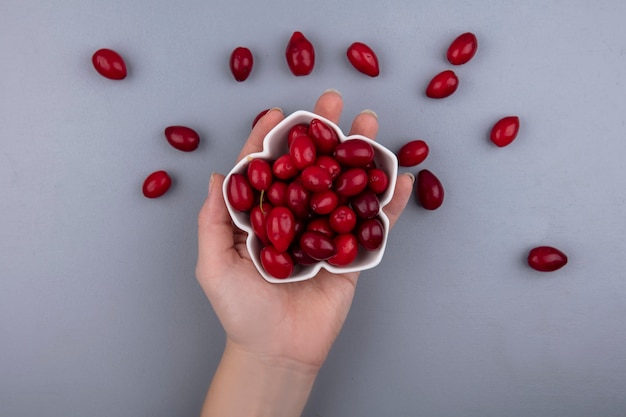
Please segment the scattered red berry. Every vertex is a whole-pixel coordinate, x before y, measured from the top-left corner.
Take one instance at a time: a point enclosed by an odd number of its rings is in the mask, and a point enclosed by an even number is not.
[[[403,145],[400,149],[397,155],[398,159],[399,165],[405,167],[409,167],[417,165],[423,162],[427,157],[429,153],[429,148],[426,142],[422,140],[413,140]]]
[[[516,138],[519,131],[520,124],[518,116],[508,116],[499,120],[492,128],[490,135],[491,140],[497,147],[504,147],[508,145]]]
[[[355,42],[348,47],[347,52],[347,56],[349,61],[358,71],[371,77],[376,77],[380,74],[378,59],[375,53],[368,45],[360,42]]]
[[[170,126],[165,129],[164,134],[169,144],[179,150],[186,152],[194,151],[199,146],[200,138],[197,132],[190,128],[185,126]]]
[[[252,70],[254,61],[253,56],[251,52],[248,48],[242,47],[236,47],[231,54],[229,63],[230,65],[230,69],[236,81],[241,82],[246,80],[249,76]]]
[[[477,50],[478,44],[476,36],[472,33],[468,32],[460,35],[452,42],[447,51],[447,60],[453,65],[461,65],[466,63],[473,58]]]
[[[415,185],[416,189],[415,196],[422,207],[428,210],[436,210],[442,205],[444,198],[444,189],[439,179],[428,170],[421,170],[418,174]]]
[[[568,260],[567,256],[557,248],[546,246],[540,246],[532,249],[529,252],[527,260],[529,266],[534,269],[541,272],[550,272],[558,270],[567,264]]]
[[[104,48],[105,49],[100,49],[93,54],[92,61],[94,68],[104,77],[114,80],[121,80],[127,77],[127,69],[124,61],[120,54],[113,50]]]
[[[459,82],[457,77],[455,73],[451,70],[445,70],[434,77],[430,82],[426,90],[426,95],[431,98],[439,99],[447,97],[454,93],[458,87]]]
[[[311,42],[300,32],[294,32],[289,41],[285,53],[288,66],[292,73],[296,76],[305,76],[310,74],[313,70],[315,63],[315,51]]]
[[[151,173],[145,180],[143,184],[142,190],[145,197],[150,198],[157,198],[165,194],[169,189],[172,183],[171,178],[167,172],[162,170]]]

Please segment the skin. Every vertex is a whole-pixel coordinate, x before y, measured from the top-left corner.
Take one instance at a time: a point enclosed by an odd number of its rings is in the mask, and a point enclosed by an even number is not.
[[[265,281],[257,272],[245,245],[246,234],[232,225],[221,190],[225,176],[216,173],[211,176],[208,196],[199,213],[198,222],[199,253],[196,271],[197,279],[216,313],[226,333],[225,349],[208,391],[201,413],[202,417],[255,416],[300,416],[314,384],[315,379],[344,323],[353,299],[359,273],[333,274],[322,269],[314,279],[288,284],[272,284]],[[280,109],[272,109],[257,122],[237,159],[261,150],[263,137],[285,117]],[[392,200],[384,209],[393,227],[402,212],[410,196],[414,179],[410,174],[399,175]],[[334,90],[329,90],[320,96],[314,107],[314,112],[338,124],[343,106],[342,96]],[[352,124],[350,133],[375,138],[378,130],[376,113],[365,111],[357,115]]]

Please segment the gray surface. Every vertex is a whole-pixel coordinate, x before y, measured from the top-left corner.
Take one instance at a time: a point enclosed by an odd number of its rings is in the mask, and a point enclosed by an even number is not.
[[[231,167],[256,113],[265,107],[280,106],[287,112],[311,108],[318,94],[330,86],[341,90],[345,99],[344,130],[357,112],[368,107],[380,114],[380,141],[392,149],[417,136],[430,142],[432,154],[423,165],[437,174],[446,186],[447,197],[442,209],[429,213],[411,204],[395,229],[382,265],[362,275],[350,316],[318,380],[304,416],[626,416],[626,357],[625,204],[626,38],[624,1],[480,2],[454,1],[340,2],[150,1],[22,1],[4,1],[0,8],[0,410],[1,416],[196,416],[223,345],[223,332],[194,278],[197,214],[212,171],[226,172]],[[481,44],[474,60],[457,70],[462,84],[455,95],[439,102],[422,95],[429,78],[447,67],[444,50],[457,33],[475,31]],[[293,30],[302,30],[317,46],[318,64],[311,77],[290,76],[283,61],[284,45]],[[565,269],[549,275],[532,272],[522,261],[527,250],[537,244],[555,244],[571,257]],[[343,55],[346,46],[357,39],[368,43],[379,53],[383,75],[373,80],[352,71]],[[91,69],[90,56],[99,47],[113,47],[126,57],[131,73],[123,83],[106,80]],[[196,153],[184,154],[168,146],[161,131],[168,124],[185,124],[198,129],[204,141]],[[485,139],[492,122],[510,113],[522,117],[519,138],[510,147],[498,150]],[[226,66],[231,49],[245,44],[255,51],[256,67],[249,81],[234,83]],[[154,169],[170,169],[176,184],[166,197],[152,202],[140,194],[142,179]]]

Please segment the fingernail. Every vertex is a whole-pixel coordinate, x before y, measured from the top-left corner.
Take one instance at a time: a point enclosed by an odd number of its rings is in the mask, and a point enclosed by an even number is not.
[[[378,119],[378,117],[377,113],[372,110],[368,109],[364,109],[366,110],[361,111],[361,114],[369,114],[373,116],[377,119]]]
[[[334,93],[340,96],[342,95],[338,90],[333,88],[330,88],[326,90],[325,89],[324,94],[327,93]]]
[[[213,172],[210,177],[209,185],[209,189],[208,193],[210,196],[211,190],[212,190],[215,176],[215,172]]]
[[[410,177],[412,183],[416,182],[415,181],[415,177],[412,173],[408,172],[406,172],[405,175],[409,176],[409,179]]]
[[[272,108],[267,112],[272,111],[279,111],[280,113],[284,113],[283,112],[282,108],[278,107],[274,107]]]

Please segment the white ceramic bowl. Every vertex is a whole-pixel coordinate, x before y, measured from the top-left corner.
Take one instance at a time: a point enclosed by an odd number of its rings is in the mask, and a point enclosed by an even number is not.
[[[382,209],[391,200],[397,179],[398,163],[395,154],[383,146],[370,139],[360,135],[345,136],[339,127],[331,121],[311,112],[301,110],[295,112],[288,116],[268,133],[264,139],[262,152],[251,153],[238,162],[226,177],[223,187],[224,198],[233,222],[241,229],[248,233],[246,244],[254,264],[264,279],[272,283],[285,283],[301,281],[312,278],[323,268],[333,273],[343,273],[360,271],[372,268],[379,264],[383,256],[387,241],[389,229],[389,221]],[[361,139],[368,142],[374,147],[376,165],[387,173],[389,180],[388,188],[379,198],[381,208],[378,216],[384,227],[384,235],[382,245],[376,250],[371,251],[363,249],[359,244],[359,251],[355,260],[349,265],[342,267],[333,266],[324,261],[308,266],[296,265],[291,276],[285,279],[277,279],[267,273],[262,266],[260,259],[261,243],[254,233],[249,220],[249,213],[236,211],[230,204],[227,197],[227,185],[233,173],[246,173],[249,162],[257,157],[269,160],[275,159],[288,152],[287,137],[289,131],[293,126],[304,123],[309,123],[314,119],[320,119],[337,132],[340,142],[356,139]]]

